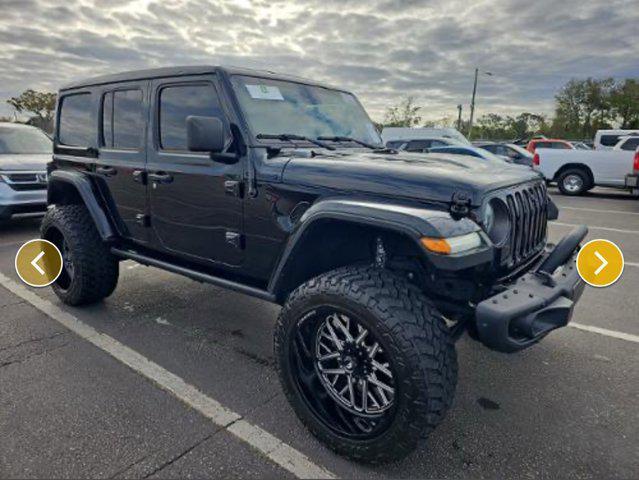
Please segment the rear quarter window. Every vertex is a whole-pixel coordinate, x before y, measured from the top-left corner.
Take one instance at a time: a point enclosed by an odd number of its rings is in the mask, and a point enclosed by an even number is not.
[[[622,150],[634,151],[639,145],[639,137],[635,137],[637,138],[631,138],[625,141],[623,145],[621,147]]]
[[[86,147],[93,144],[94,134],[94,125],[92,111],[92,102],[90,93],[84,93],[80,94],[74,94],[63,97],[60,104],[58,139],[60,143],[64,145]]]

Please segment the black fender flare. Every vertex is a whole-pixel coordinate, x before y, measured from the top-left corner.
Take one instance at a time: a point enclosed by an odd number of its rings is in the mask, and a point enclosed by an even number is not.
[[[55,170],[49,174],[47,193],[47,201],[49,205],[57,203],[61,195],[62,190],[70,185],[76,192],[87,209],[94,222],[100,236],[105,241],[111,240],[117,236],[104,210],[98,200],[98,195],[94,189],[90,178],[85,174],[75,171]]]
[[[277,296],[282,291],[283,273],[289,262],[293,261],[295,251],[308,229],[319,221],[329,219],[339,220],[360,225],[368,225],[402,234],[415,242],[419,248],[427,256],[431,256],[419,242],[422,237],[432,237],[437,238],[457,236],[482,230],[477,224],[468,218],[454,219],[448,211],[418,206],[409,206],[388,202],[339,198],[332,198],[319,201],[307,209],[296,224],[289,238],[269,281],[268,290]],[[442,261],[456,269],[464,267],[452,257],[448,259],[433,259],[436,265],[440,266]],[[488,260],[488,256],[484,254],[479,263]],[[492,260],[492,248],[488,247],[484,250],[489,252]]]

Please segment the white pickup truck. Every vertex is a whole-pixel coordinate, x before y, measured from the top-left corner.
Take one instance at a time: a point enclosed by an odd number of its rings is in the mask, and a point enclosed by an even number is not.
[[[626,177],[633,172],[633,165],[635,154],[635,148],[629,150],[630,144],[623,148],[619,144],[612,150],[563,150],[542,148],[537,150],[533,159],[533,168],[544,175],[548,182],[556,182],[559,189],[565,195],[580,195],[596,186],[603,186],[627,189],[632,192],[633,186],[626,183]]]

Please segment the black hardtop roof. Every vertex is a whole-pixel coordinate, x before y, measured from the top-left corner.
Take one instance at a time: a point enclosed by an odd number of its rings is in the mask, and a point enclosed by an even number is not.
[[[169,77],[206,74],[211,73],[224,72],[230,75],[236,74],[241,75],[254,76],[300,83],[334,89],[334,87],[326,85],[300,77],[288,75],[284,75],[271,71],[225,66],[213,66],[202,65],[198,66],[179,66],[130,71],[100,76],[72,82],[60,88],[60,91],[75,89],[86,87],[130,81]]]

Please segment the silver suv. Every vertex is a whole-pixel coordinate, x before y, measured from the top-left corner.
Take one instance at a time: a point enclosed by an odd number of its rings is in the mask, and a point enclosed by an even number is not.
[[[51,160],[52,150],[52,143],[48,136],[37,128],[20,124],[0,122],[0,223],[9,219],[16,214],[45,212],[46,208],[46,192],[47,181],[46,164]]]

